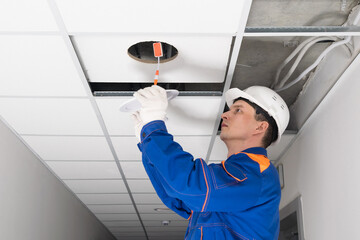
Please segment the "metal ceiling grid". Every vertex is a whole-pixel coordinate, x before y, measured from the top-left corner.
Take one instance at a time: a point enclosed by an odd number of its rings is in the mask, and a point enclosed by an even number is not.
[[[108,4],[127,4],[124,9],[135,3],[110,0],[106,1],[66,1],[48,0],[51,12],[44,6],[45,0],[36,2],[40,15],[33,21],[26,21],[22,18],[10,25],[0,24],[1,36],[0,45],[6,46],[12,43],[20,49],[12,52],[14,59],[0,57],[0,63],[24,66],[23,71],[3,71],[0,92],[1,118],[24,142],[76,195],[116,236],[131,239],[166,239],[170,236],[174,239],[183,238],[186,221],[174,214],[164,213],[156,213],[153,209],[163,205],[150,184],[140,162],[140,155],[136,147],[136,139],[133,135],[133,127],[129,116],[122,115],[118,110],[120,103],[128,98],[94,98],[70,36],[73,35],[81,56],[89,52],[87,48],[83,51],[79,40],[93,38],[98,41],[105,36],[116,43],[120,36],[145,36],[137,33],[152,33],[157,31],[146,25],[159,21],[165,22],[162,18],[147,22],[141,26],[134,26],[138,21],[122,21],[118,17],[123,16],[112,7],[102,22],[92,14],[96,10],[104,10]],[[212,7],[201,23],[209,25],[199,27],[191,20],[184,24],[168,21],[171,31],[164,24],[162,30],[151,36],[165,36],[170,39],[180,39],[184,36],[191,40],[191,36],[215,38],[223,35],[226,40],[219,50],[220,61],[212,65],[218,72],[217,81],[223,81],[230,47],[229,36],[236,35],[225,79],[224,92],[231,86],[243,36],[253,37],[282,36],[359,35],[359,28],[344,29],[300,27],[292,28],[250,28],[244,33],[251,1],[233,1],[225,7],[222,3],[220,10],[214,1],[206,3]],[[220,97],[201,97],[199,102],[195,97],[179,97],[171,103],[168,115],[168,128],[185,149],[197,156],[206,156],[209,161],[223,160],[225,151],[218,138],[218,127],[225,103]],[[296,133],[289,132],[284,136],[281,148],[269,148],[269,154],[273,160],[282,154]],[[221,18],[232,23],[225,28],[212,23]],[[153,74],[152,66],[142,72],[136,67],[130,68],[146,76]],[[170,74],[184,59],[179,58],[176,64],[163,71]],[[160,222],[165,219],[171,221],[171,228],[161,227]],[[64,115],[70,115],[77,119],[69,121],[60,118]],[[202,68],[212,66],[186,62],[184,64],[193,65]],[[199,8],[203,9],[204,5],[196,3],[194,14],[198,13]],[[87,9],[82,18],[77,15],[85,5]],[[178,11],[167,11],[175,19],[182,19],[173,15]],[[177,3],[181,8],[187,5],[182,1]],[[220,12],[215,19],[213,9]],[[5,53],[10,54],[6,47],[1,47]],[[106,45],[106,41],[93,44]],[[239,25],[239,12],[242,19]],[[102,64],[94,62],[95,67]],[[58,60],[54,61],[54,56],[58,56]],[[42,115],[45,110],[49,115]],[[195,142],[203,147],[196,147]],[[75,104],[64,104],[71,101]],[[88,75],[93,79],[91,71]]]

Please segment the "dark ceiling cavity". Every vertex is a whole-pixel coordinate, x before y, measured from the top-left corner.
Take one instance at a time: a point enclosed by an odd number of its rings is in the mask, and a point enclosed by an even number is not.
[[[153,45],[153,43],[159,42],[157,41],[146,41],[144,42],[140,42],[133,45],[128,49],[128,55],[132,58],[138,61],[145,63],[158,63],[158,58],[154,56]],[[160,63],[162,63],[170,61],[176,58],[178,54],[178,50],[173,46],[167,43],[163,42],[161,42],[162,45],[163,55],[160,59]]]

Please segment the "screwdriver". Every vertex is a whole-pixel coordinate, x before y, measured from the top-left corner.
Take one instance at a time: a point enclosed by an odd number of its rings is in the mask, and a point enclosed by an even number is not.
[[[153,47],[154,55],[158,59],[157,68],[154,79],[154,85],[157,85],[158,80],[159,76],[160,57],[164,56],[163,55],[162,47],[161,42],[155,42],[157,43],[153,43]]]

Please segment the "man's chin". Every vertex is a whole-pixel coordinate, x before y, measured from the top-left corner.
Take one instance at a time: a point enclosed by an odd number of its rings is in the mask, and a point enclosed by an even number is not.
[[[222,130],[220,134],[220,139],[224,141],[226,139],[226,135]]]

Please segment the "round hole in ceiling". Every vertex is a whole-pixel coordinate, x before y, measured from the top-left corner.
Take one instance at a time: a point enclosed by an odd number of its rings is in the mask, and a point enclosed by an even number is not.
[[[145,42],[140,42],[133,45],[128,49],[128,55],[132,58],[138,61],[145,63],[158,63],[158,58],[154,56],[153,44],[159,42],[157,41],[143,41]],[[178,50],[173,46],[167,43],[163,42],[161,42],[163,55],[160,59],[160,63],[164,63],[172,60],[176,58],[178,54]]]

